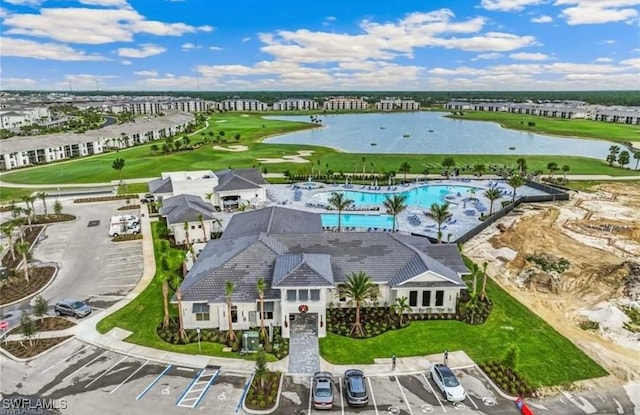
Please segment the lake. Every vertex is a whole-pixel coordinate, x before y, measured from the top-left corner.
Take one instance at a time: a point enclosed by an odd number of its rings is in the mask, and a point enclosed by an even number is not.
[[[506,129],[494,122],[472,121],[444,118],[444,112],[416,112],[412,113],[381,113],[369,114],[319,115],[325,128],[320,128],[295,132],[269,138],[264,142],[278,144],[305,144],[337,148],[345,152],[358,153],[449,154],[494,154],[579,156],[602,159],[609,153],[608,148],[616,143],[599,140],[548,136]],[[267,116],[272,119],[309,122],[309,116]]]

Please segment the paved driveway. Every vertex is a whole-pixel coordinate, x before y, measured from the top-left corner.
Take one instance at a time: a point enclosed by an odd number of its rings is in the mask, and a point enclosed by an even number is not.
[[[32,253],[34,262],[55,263],[59,265],[59,273],[55,280],[41,295],[48,300],[50,305],[63,298],[69,297],[87,301],[98,309],[107,307],[122,298],[135,285],[143,273],[141,241],[113,243],[108,236],[110,216],[119,214],[117,208],[124,205],[123,201],[103,203],[75,204],[66,200],[63,212],[73,214],[78,218],[74,222],[49,224],[44,233],[45,238],[38,242]],[[4,309],[3,314],[29,306],[29,301]],[[125,213],[137,214],[136,210]]]

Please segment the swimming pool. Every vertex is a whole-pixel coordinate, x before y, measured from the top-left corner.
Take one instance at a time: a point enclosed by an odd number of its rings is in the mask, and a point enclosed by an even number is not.
[[[388,215],[374,215],[352,214],[341,214],[341,226],[344,227],[370,228],[387,229],[392,229],[393,223],[393,218]],[[330,227],[337,226],[338,224],[338,214],[321,214],[322,225]]]
[[[391,192],[370,192],[354,190],[344,191],[338,191],[345,195],[347,199],[353,200],[356,206],[362,206],[381,205],[387,197],[399,194],[406,196],[406,204],[410,206],[430,207],[434,203],[445,203],[444,197],[448,195],[459,196],[469,195],[474,188],[478,194],[482,189],[468,186],[446,185],[431,185],[418,187],[410,190]],[[322,192],[313,196],[316,201],[326,203],[333,192]],[[403,188],[397,185],[398,190]],[[387,188],[387,185],[381,188]]]

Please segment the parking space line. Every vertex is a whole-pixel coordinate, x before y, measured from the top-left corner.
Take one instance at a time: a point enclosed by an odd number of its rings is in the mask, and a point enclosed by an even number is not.
[[[83,350],[88,347],[88,345],[84,345],[78,350],[69,356],[58,362],[46,369],[41,372],[44,373],[45,373],[61,364],[62,363],[67,361],[79,353]]]
[[[103,280],[113,280],[122,279],[137,278],[138,276],[138,274],[134,275],[131,275],[115,277],[111,277],[103,278]]]
[[[211,385],[219,375],[220,371],[216,370],[211,373],[206,373],[210,368],[205,368],[200,371],[197,376],[185,390],[176,405],[181,407],[194,408],[198,405]],[[192,395],[196,393],[196,396],[187,397],[187,395]],[[207,380],[200,380],[205,379]],[[189,402],[191,403],[184,403]]]
[[[423,372],[421,375],[424,379],[427,384],[436,398],[438,402],[442,408],[444,412],[448,412],[447,411],[445,407],[441,401],[438,395],[431,384],[428,379]]]
[[[469,395],[465,393],[466,399],[467,397],[476,409],[480,409],[479,408],[475,402]]]
[[[253,377],[252,375],[250,378],[249,376],[243,388],[243,391],[239,401],[238,402],[236,406],[235,413],[237,414],[239,411],[247,393],[249,387],[250,387]],[[280,375],[283,376],[285,375]]]
[[[367,382],[368,380],[370,394],[373,401],[373,404],[376,415],[380,415],[379,414],[377,407],[377,404],[375,398],[375,394],[374,396],[373,389],[371,383],[370,378],[367,377]]]
[[[125,284],[123,285],[99,285],[98,288],[114,288],[129,287],[133,287],[137,284]]]
[[[117,362],[109,368],[103,372],[96,378],[93,380],[88,384],[83,387],[86,388],[87,388],[105,375],[109,372],[119,364],[128,358],[130,356],[124,356],[121,360]]]
[[[410,404],[407,398],[403,388],[400,383],[398,376],[396,376],[396,381],[399,388],[403,397],[404,401],[407,405],[410,415],[413,415],[412,409]]]
[[[136,400],[138,400],[142,398],[161,378],[174,366],[170,364],[149,384],[136,398]]]
[[[343,395],[342,382],[340,377],[338,378],[339,384],[340,393],[341,411],[342,415],[344,415],[345,414],[344,403]]]
[[[212,376],[210,378],[206,385],[202,390],[202,393],[198,396],[194,405],[193,404],[193,408],[197,407],[201,401],[204,397],[207,391],[213,383],[218,376],[220,372],[219,370],[216,370]]]
[[[139,371],[146,365],[149,363],[149,360],[147,360],[122,382],[113,389],[113,390],[109,392],[109,394],[113,394],[116,391],[130,379]]]
[[[183,392],[178,398],[175,405],[179,405],[180,404],[183,398],[189,391],[193,385],[197,380],[202,372],[204,372],[204,369],[200,369],[202,370],[198,371],[192,380],[188,385]]]
[[[109,352],[108,349],[101,354],[85,364],[79,368],[72,372],[64,378],[62,380],[63,382],[73,376],[73,374],[81,370],[93,363],[103,356]]]
[[[306,412],[310,415],[312,410],[312,395],[313,381],[313,377],[310,377],[309,380],[310,381],[309,388],[309,397],[308,412]]]

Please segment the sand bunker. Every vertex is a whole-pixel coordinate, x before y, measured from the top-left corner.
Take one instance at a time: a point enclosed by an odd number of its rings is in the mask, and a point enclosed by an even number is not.
[[[299,164],[311,162],[303,157],[309,157],[315,152],[311,150],[299,150],[296,155],[286,155],[280,158],[256,158],[259,162],[264,164],[281,163],[297,163]]]
[[[231,145],[227,147],[219,146],[215,145],[217,146],[213,146],[213,149],[216,150],[226,151],[235,152],[241,152],[249,150],[248,146],[242,145]]]
[[[228,121],[226,120],[217,120],[216,123],[225,123]]]

